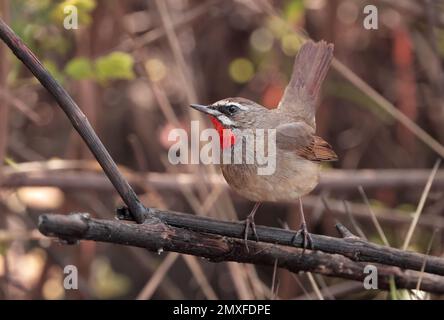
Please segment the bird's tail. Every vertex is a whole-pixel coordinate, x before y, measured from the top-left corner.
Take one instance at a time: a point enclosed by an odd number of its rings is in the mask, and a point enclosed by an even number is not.
[[[292,76],[290,81],[279,104],[278,108],[287,113],[297,115],[306,121],[311,127],[315,128],[315,107],[322,83],[326,76],[333,56],[333,44],[328,44],[324,40],[316,43],[310,40],[303,44],[296,57],[295,60]]]
[[[315,99],[318,97],[321,85],[327,74],[333,55],[334,46],[324,41],[320,41],[316,43],[310,40],[302,45],[295,60],[293,77],[292,81],[294,81],[296,87],[301,90],[311,98]]]

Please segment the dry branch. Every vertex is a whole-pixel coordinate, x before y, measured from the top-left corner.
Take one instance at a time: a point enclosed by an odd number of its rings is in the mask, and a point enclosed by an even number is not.
[[[39,229],[47,236],[55,236],[72,242],[78,239],[84,239],[146,248],[154,252],[173,251],[203,257],[213,262],[232,261],[272,266],[277,262],[278,266],[289,270],[293,272],[308,271],[319,273],[328,276],[340,277],[362,282],[367,275],[363,271],[366,263],[355,262],[345,256],[314,251],[307,251],[303,254],[300,248],[291,247],[261,242],[249,241],[247,250],[243,240],[225,236],[197,232],[183,228],[178,228],[159,223],[132,224],[109,220],[99,220],[91,218],[85,214],[74,214],[72,215],[44,215],[40,217]],[[394,278],[397,288],[415,289],[420,276],[420,272],[412,271],[402,271],[398,268],[375,264],[378,269],[378,288],[383,289],[389,289],[390,277]],[[423,274],[421,289],[427,291],[437,293],[444,293],[444,277],[427,274]],[[329,238],[336,242],[336,238]]]
[[[356,237],[344,238],[344,239],[312,234],[313,244],[314,250],[318,250],[329,253],[340,254],[346,256],[354,261],[379,263],[399,267],[404,269],[408,269],[420,271],[425,260],[428,259],[424,271],[444,276],[444,259],[425,255],[409,251],[405,251],[368,242]],[[152,209],[154,215],[166,223],[171,226],[189,229],[198,232],[216,234],[234,238],[243,239],[244,233],[244,223],[220,221],[210,218],[168,211],[163,211]],[[256,226],[257,234],[261,242],[265,242],[290,246],[302,247],[302,239],[300,235],[295,237],[295,231],[263,226]],[[250,238],[254,237],[252,231],[250,231]]]

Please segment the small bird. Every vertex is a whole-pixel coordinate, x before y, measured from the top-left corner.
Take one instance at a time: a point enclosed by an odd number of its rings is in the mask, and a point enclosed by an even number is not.
[[[302,234],[304,250],[309,244],[313,248],[312,240],[308,232],[304,215],[301,197],[312,191],[318,183],[321,162],[338,160],[337,156],[330,145],[320,137],[315,135],[316,126],[315,119],[315,109],[322,82],[325,78],[333,56],[333,44],[328,44],[324,41],[317,42],[307,41],[302,46],[296,56],[291,79],[277,108],[273,109],[268,109],[261,105],[248,99],[236,97],[223,99],[207,106],[192,103],[191,107],[210,116],[212,122],[220,135],[222,148],[233,148],[239,141],[236,137],[236,129],[252,129],[253,135],[256,129],[275,129],[276,137],[276,169],[272,175],[258,175],[257,170],[257,164],[245,164],[246,155],[242,157],[242,163],[222,163],[220,168],[229,186],[242,196],[257,203],[245,221],[245,241],[247,242],[250,226],[254,235],[258,240],[254,220],[254,216],[262,202],[290,202],[299,201],[301,218],[301,229],[297,232]],[[255,151],[247,150],[246,153]]]

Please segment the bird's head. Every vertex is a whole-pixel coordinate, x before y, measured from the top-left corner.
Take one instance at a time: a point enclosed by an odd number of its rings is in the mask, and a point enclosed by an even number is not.
[[[251,129],[255,128],[258,121],[263,118],[267,109],[260,105],[248,99],[235,97],[220,100],[210,105],[206,105],[192,104],[191,107],[210,116],[215,129],[218,131],[222,148],[230,147],[235,144],[236,137],[232,130],[236,129],[240,130]]]
[[[204,105],[192,104],[191,107],[206,114],[210,115],[213,123],[216,127],[220,126],[225,129],[249,129],[254,128],[257,121],[263,118],[263,116],[267,109],[260,105],[248,99],[235,97],[237,98],[229,98],[218,101],[208,106]]]

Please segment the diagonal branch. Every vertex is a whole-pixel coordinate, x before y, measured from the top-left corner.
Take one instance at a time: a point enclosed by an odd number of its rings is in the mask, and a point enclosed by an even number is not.
[[[40,82],[54,97],[58,104],[68,117],[74,127],[78,132],[88,146],[121,197],[130,210],[137,222],[142,223],[146,215],[147,211],[140,202],[137,196],[131,187],[119,171],[114,161],[93,129],[85,115],[66,91],[50,74],[33,53],[13,31],[9,27],[4,21],[0,19],[0,37],[9,47],[13,52],[35,76]]]

